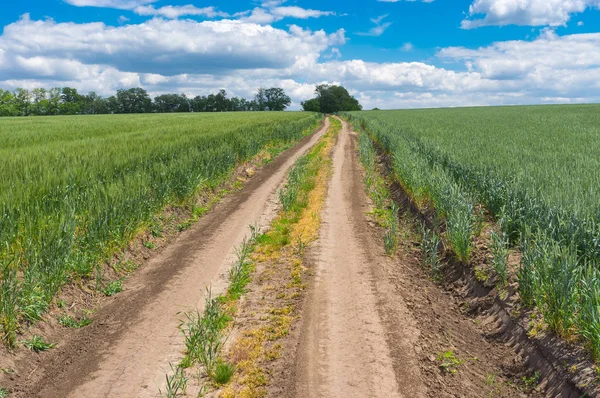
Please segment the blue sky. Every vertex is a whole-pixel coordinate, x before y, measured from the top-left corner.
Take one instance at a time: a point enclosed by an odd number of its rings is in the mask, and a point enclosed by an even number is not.
[[[397,108],[504,104],[600,102],[600,0],[386,0],[341,1],[329,0],[199,1],[177,0],[35,0],[4,4],[0,19],[3,31],[0,41],[0,88],[72,86],[83,92],[94,91],[107,96],[119,88],[142,86],[152,94],[180,92],[190,95],[203,94],[225,88],[230,94],[250,97],[257,87],[276,85],[287,89],[297,109],[300,101],[310,97],[315,84],[326,83],[344,84],[367,108]]]

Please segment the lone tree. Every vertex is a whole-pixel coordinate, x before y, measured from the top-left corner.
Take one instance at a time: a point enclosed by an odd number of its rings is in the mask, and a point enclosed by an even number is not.
[[[304,111],[309,111],[327,113],[334,113],[342,111],[359,111],[363,109],[359,102],[355,98],[351,96],[345,88],[341,86],[323,84],[316,87],[315,92],[317,96],[314,98],[301,103]]]

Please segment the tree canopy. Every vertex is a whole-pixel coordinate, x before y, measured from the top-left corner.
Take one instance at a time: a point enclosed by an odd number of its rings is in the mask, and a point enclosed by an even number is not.
[[[334,113],[342,111],[359,111],[363,109],[357,99],[350,95],[346,89],[342,86],[322,84],[317,86],[315,90],[316,98],[315,98],[302,102],[301,105],[304,111],[309,111],[327,113]]]
[[[144,88],[119,89],[115,95],[104,98],[93,92],[84,95],[79,93],[75,88],[65,87],[52,89],[38,88],[31,90],[19,88],[12,92],[0,89],[0,116],[61,115],[94,114],[136,113],[207,112],[254,111],[283,111],[291,104],[291,100],[282,88],[275,87],[258,89],[254,98],[250,101],[240,97],[228,97],[226,90],[220,90],[218,93],[195,97],[191,99],[179,93],[157,95],[153,100]]]
[[[281,88],[274,87],[269,89],[259,88],[255,97],[255,101],[260,111],[282,111],[288,107],[291,103],[290,97],[286,95],[284,90]]]
[[[154,98],[154,107],[155,111],[160,113],[183,112],[190,112],[190,102],[184,94],[163,94],[165,95],[160,95]]]

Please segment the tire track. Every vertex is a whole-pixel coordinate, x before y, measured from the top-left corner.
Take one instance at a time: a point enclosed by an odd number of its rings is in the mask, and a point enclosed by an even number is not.
[[[365,217],[367,201],[355,151],[356,147],[355,136],[344,121],[333,156],[334,170],[324,211],[322,217],[321,236],[314,249],[315,263],[315,280],[307,300],[296,361],[295,384],[288,392],[288,396],[307,397],[414,397],[423,396],[419,375],[419,368],[411,346],[418,340],[418,333],[411,326],[413,322],[402,301],[395,302],[392,310],[406,315],[404,327],[393,333],[401,335],[392,348],[388,343],[386,327],[380,313],[378,294],[371,268],[383,261],[389,261],[382,255],[382,249],[372,242],[366,229],[367,221]]]

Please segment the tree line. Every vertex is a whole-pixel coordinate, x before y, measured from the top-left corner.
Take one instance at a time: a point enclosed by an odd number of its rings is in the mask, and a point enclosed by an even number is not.
[[[151,98],[145,89],[141,88],[119,89],[115,95],[105,98],[92,91],[86,95],[78,93],[76,88],[64,87],[51,89],[37,88],[30,90],[18,88],[12,92],[0,89],[0,116],[61,115],[146,113],[196,112],[264,111],[283,111],[291,104],[291,100],[282,88],[275,87],[269,88],[259,88],[251,101],[240,97],[228,97],[227,92],[222,90],[215,94],[190,98],[183,94],[164,94]]]

